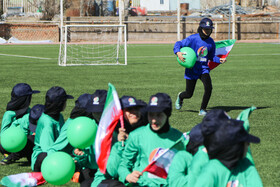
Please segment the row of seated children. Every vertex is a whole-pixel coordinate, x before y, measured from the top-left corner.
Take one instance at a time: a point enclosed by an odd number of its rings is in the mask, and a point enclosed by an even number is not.
[[[108,160],[105,174],[101,173],[95,161],[94,145],[82,150],[72,147],[67,140],[67,128],[72,120],[80,116],[85,116],[91,118],[98,124],[103,110],[107,94],[106,90],[98,90],[93,94],[82,94],[75,102],[75,106],[72,110],[70,116],[65,123],[61,112],[65,109],[67,99],[73,99],[72,95],[67,95],[64,89],[60,87],[53,87],[47,91],[45,106],[40,108],[40,115],[35,133],[35,141],[30,143],[32,148],[25,146],[29,151],[29,160],[33,171],[40,171],[42,162],[46,156],[57,151],[63,151],[73,156],[76,162],[76,168],[80,175],[77,181],[83,186],[124,186],[129,184],[133,186],[225,186],[229,185],[262,186],[261,180],[256,169],[248,146],[250,142],[257,143],[261,140],[247,133],[243,125],[243,121],[230,119],[228,115],[222,110],[214,110],[207,113],[202,122],[194,127],[189,134],[189,142],[183,150],[177,152],[170,166],[167,179],[160,178],[147,172],[142,173],[143,169],[149,164],[150,153],[159,148],[168,149],[184,134],[170,126],[169,121],[172,111],[172,102],[170,96],[165,93],[158,93],[151,96],[148,104],[131,96],[122,96],[120,100],[123,112],[124,128],[118,123],[113,136],[113,142],[110,155]],[[28,84],[22,83],[13,87],[11,102],[15,102],[17,96],[21,101],[25,97],[30,98],[25,106],[25,112],[20,108],[12,109],[7,106],[7,110],[3,117],[1,128],[1,132],[13,125],[21,125],[23,129],[29,129],[28,134],[33,134],[35,123],[31,123],[32,109],[29,113],[29,106],[32,94],[40,92],[33,90]],[[24,156],[21,152],[16,159],[11,152],[3,161],[9,164]],[[0,153],[6,153],[2,147]]]

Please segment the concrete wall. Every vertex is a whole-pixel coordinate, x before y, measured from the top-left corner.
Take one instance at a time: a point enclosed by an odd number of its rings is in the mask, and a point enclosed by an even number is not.
[[[177,23],[160,24],[156,24],[148,23],[146,24],[128,24],[128,40],[139,41],[172,41],[177,40]],[[235,31],[236,35],[236,39],[242,40],[261,39],[279,39],[279,23],[237,23]],[[229,25],[228,22],[217,21],[215,27],[211,36],[216,40],[221,40],[228,39],[228,29]],[[198,25],[199,21],[182,21],[181,28],[181,39],[186,37],[197,32]]]
[[[148,16],[144,17],[129,17],[127,21],[126,21],[128,37],[128,41],[177,41],[177,21],[175,17],[166,17],[162,18],[158,17],[151,17]],[[236,23],[235,31],[236,35],[236,39],[244,40],[259,39],[280,39],[280,20],[276,21],[271,18],[267,20],[266,18],[242,18],[242,21]],[[212,34],[212,37],[217,40],[221,40],[228,39],[228,32],[229,24],[227,20],[214,20],[215,28]],[[181,20],[181,39],[186,37],[197,32],[197,29],[200,19],[188,19],[186,20]],[[100,23],[113,24],[118,21],[116,17],[109,20],[113,23],[106,22],[105,18],[101,18]],[[73,21],[77,21],[82,18],[74,17],[69,20]],[[99,24],[97,21],[95,24]]]
[[[127,25],[128,41],[146,41],[150,42],[157,41],[162,41],[173,42],[177,40],[177,22],[176,17],[147,17],[130,17],[124,22]],[[35,24],[6,23],[0,25],[0,37],[7,39],[13,36],[21,40],[51,40],[55,42],[59,42],[59,29],[58,25],[55,25],[39,23]],[[241,22],[237,22],[235,27],[236,39],[242,40],[263,39],[280,39],[280,20],[275,18],[242,18]],[[76,21],[74,22],[84,21],[79,24],[85,24],[84,22],[87,21],[91,24],[118,24],[118,17],[89,17],[85,18],[81,17],[72,17],[67,19],[69,21]],[[216,40],[221,40],[228,39],[228,31],[229,25],[227,20],[224,20],[214,20],[214,24],[215,28],[211,36]],[[197,32],[197,29],[200,19],[189,19],[185,20],[181,20],[181,39]],[[91,33],[86,33],[89,31],[83,31],[71,35],[71,41],[89,41],[88,36],[90,39]],[[110,34],[114,37],[118,35]],[[113,34],[116,31],[112,31]]]

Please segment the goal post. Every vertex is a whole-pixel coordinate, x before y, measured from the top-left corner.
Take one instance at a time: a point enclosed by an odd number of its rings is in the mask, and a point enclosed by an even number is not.
[[[64,0],[60,0],[60,44],[58,62],[60,66],[90,65],[127,65],[127,32],[126,25],[122,24],[123,16],[123,6],[119,6],[119,23],[115,25],[102,25],[76,23],[75,24],[71,23],[64,22],[64,9],[63,4]],[[123,3],[123,0],[119,1]]]
[[[127,65],[127,53],[126,30],[126,25],[66,25],[62,27],[62,34],[60,43],[59,62],[59,66],[89,65]]]

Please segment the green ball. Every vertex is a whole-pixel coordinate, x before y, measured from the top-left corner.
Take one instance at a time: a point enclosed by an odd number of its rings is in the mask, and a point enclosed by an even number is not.
[[[67,138],[69,142],[73,147],[81,149],[88,147],[94,143],[97,130],[97,125],[93,119],[86,117],[76,117],[72,122],[71,121],[67,130]]]
[[[21,126],[15,127],[16,126],[11,126],[1,134],[1,144],[6,151],[11,152],[18,152],[22,150],[25,146],[27,142],[27,137],[23,130],[19,127]]]
[[[192,68],[196,62],[197,58],[195,51],[192,48],[188,47],[184,47],[180,49],[180,53],[181,52],[186,54],[183,54],[184,59],[185,57],[185,62],[181,61],[177,56],[177,61],[178,61],[180,65],[186,68]]]
[[[75,166],[73,158],[68,154],[64,152],[56,152],[52,154],[47,156],[43,161],[41,167],[41,171],[44,179],[49,183],[53,185],[61,185],[65,184],[71,179],[74,174],[75,170]]]

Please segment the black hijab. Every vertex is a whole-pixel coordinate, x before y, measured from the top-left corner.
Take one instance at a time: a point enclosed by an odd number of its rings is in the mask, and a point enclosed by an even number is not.
[[[152,129],[151,125],[150,124],[150,128],[153,132],[161,134],[162,133],[167,133],[169,130],[170,129],[169,118],[171,115],[171,108],[165,108],[163,112],[166,114],[167,118],[165,124],[164,123],[163,127],[156,131]]]
[[[209,35],[205,35],[202,30],[203,28],[199,26],[197,30],[197,31],[199,34],[202,40],[205,40],[209,38],[212,32],[211,30],[211,33]]]
[[[145,107],[142,107],[140,110],[140,118],[137,123],[136,123],[132,125],[123,117],[125,132],[129,134],[131,132],[137,128],[141,126],[144,126],[148,124],[147,116],[147,112]],[[115,129],[115,132],[118,132],[118,129],[121,128],[121,124],[120,121],[119,121]]]
[[[219,142],[215,140],[213,133],[212,135],[204,138],[204,144],[206,148],[208,153],[209,159],[217,159],[230,170],[231,170],[236,167],[239,161],[242,157],[244,152],[244,142],[232,145],[223,145],[223,142]]]
[[[66,99],[55,102],[50,102],[49,98],[47,96],[46,98],[45,107],[45,111],[44,113],[48,115],[54,119],[54,120],[59,121],[60,112],[63,111],[65,103],[66,103]]]
[[[169,130],[170,129],[169,118],[168,118],[163,126],[163,127],[158,130],[153,130],[150,124],[150,129],[154,132],[159,134],[163,133],[167,133]]]
[[[77,106],[75,106],[72,110],[70,116],[71,119],[74,119],[81,116],[88,117],[92,119],[94,119],[92,115],[92,113],[88,112],[87,112],[85,108],[81,108]]]
[[[31,101],[32,95],[27,95],[19,97],[17,97],[12,93],[11,101],[8,102],[6,109],[8,111],[14,111],[16,114],[16,119],[23,117],[24,115],[28,113],[29,106]]]

